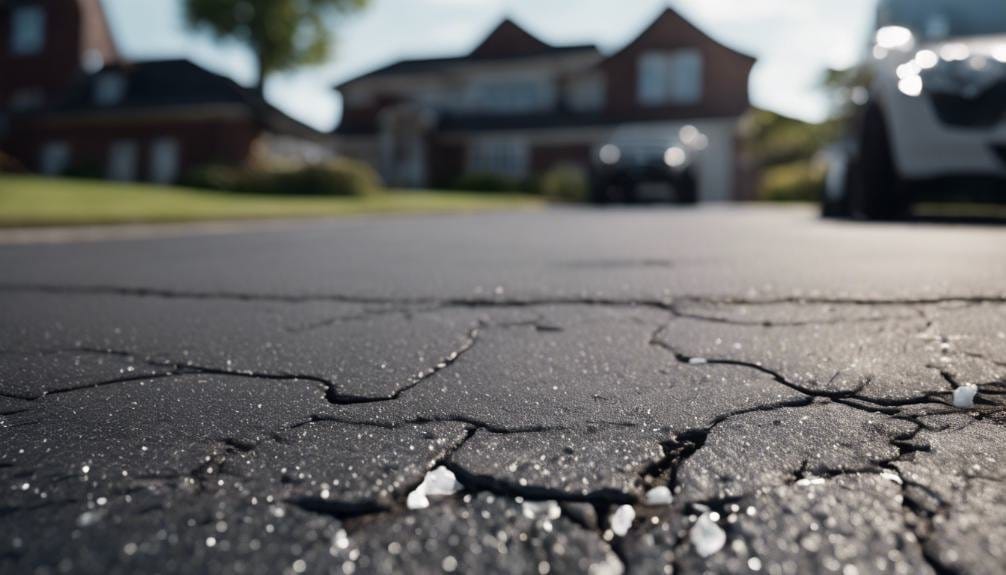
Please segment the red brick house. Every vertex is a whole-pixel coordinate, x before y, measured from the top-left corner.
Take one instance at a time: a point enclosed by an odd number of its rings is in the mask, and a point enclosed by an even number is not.
[[[281,113],[253,91],[185,60],[132,62],[123,58],[117,50],[99,0],[0,0],[0,146],[29,169],[48,174],[81,174],[120,180],[144,180],[172,184],[192,168],[212,164],[245,165],[262,159],[300,161],[318,160],[330,152],[323,135]]]
[[[339,152],[372,163],[390,184],[406,186],[446,185],[464,174],[489,173],[525,179],[560,163],[575,163],[589,171],[595,164],[600,148],[614,137],[645,137],[649,134],[678,133],[685,126],[695,126],[708,140],[697,174],[700,200],[726,200],[747,197],[738,174],[745,168],[738,144],[738,123],[749,108],[748,78],[755,59],[720,44],[668,8],[631,42],[613,54],[604,55],[593,45],[550,46],[507,19],[469,54],[457,57],[401,61],[336,86],[344,98],[343,120],[335,132]]]

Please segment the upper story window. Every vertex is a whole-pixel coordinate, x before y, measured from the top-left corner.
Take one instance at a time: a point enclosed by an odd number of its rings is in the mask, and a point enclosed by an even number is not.
[[[24,5],[14,9],[11,19],[10,42],[10,51],[13,55],[24,56],[39,54],[45,45],[46,25],[45,10],[39,5]]]
[[[126,79],[121,74],[114,72],[106,72],[101,74],[95,79],[93,96],[96,104],[103,106],[110,106],[118,104],[123,100],[126,90]]]
[[[479,85],[475,88],[473,107],[482,111],[509,113],[523,113],[547,109],[550,103],[551,94],[549,85],[545,82],[529,79],[516,79],[514,80],[501,80],[489,81]]]
[[[692,105],[701,102],[703,95],[703,61],[701,52],[695,49],[683,49],[666,52],[650,52],[641,56],[639,61],[637,93],[640,103],[647,106],[674,105]]]
[[[579,112],[588,112],[600,110],[604,107],[606,96],[605,77],[599,74],[591,74],[573,80],[569,85],[566,101],[570,109]]]

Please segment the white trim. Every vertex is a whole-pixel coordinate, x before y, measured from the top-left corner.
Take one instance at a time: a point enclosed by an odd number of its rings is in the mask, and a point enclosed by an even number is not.
[[[546,141],[562,141],[572,139],[583,139],[587,136],[599,134],[603,137],[607,137],[617,130],[633,129],[644,130],[677,130],[684,125],[717,124],[735,126],[743,116],[736,116],[695,118],[686,118],[663,121],[641,121],[594,125],[573,126],[557,128],[540,128],[481,130],[457,130],[436,132],[437,135],[452,141],[478,137],[511,135],[526,136],[533,142]]]

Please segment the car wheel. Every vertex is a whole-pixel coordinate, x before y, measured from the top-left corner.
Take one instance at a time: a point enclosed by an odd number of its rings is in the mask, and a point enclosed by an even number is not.
[[[675,189],[675,195],[678,203],[684,205],[694,205],[698,203],[698,182],[692,170],[688,169],[679,175],[676,182],[672,185]]]
[[[593,201],[597,204],[603,205],[608,204],[617,204],[630,202],[633,195],[633,182],[629,178],[622,174],[613,174],[598,178],[593,193]]]
[[[910,200],[907,184],[898,175],[894,161],[886,124],[882,113],[876,105],[871,105],[865,113],[861,132],[860,151],[858,165],[855,171],[856,180],[850,190],[850,209],[854,216],[871,220],[890,220],[902,218],[909,214]]]
[[[858,171],[858,162],[854,159],[843,158],[840,164],[833,163],[829,169],[828,176],[821,198],[821,217],[826,218],[847,218],[851,216],[850,199],[855,194],[854,186],[858,185],[859,178]]]
[[[599,177],[594,180],[592,187],[591,199],[594,204],[603,205],[610,203],[609,190],[610,184],[607,178],[601,178]]]

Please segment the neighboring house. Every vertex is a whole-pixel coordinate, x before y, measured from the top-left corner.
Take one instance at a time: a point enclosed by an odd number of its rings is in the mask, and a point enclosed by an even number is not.
[[[677,134],[686,124],[696,126],[710,140],[697,168],[700,200],[726,200],[747,197],[740,174],[745,169],[738,143],[739,120],[749,109],[748,78],[755,59],[719,44],[669,8],[637,37],[616,53],[603,56],[594,45],[551,47],[507,19],[467,56],[402,61],[338,85],[344,101],[343,120],[335,132],[339,152],[369,162],[377,168],[388,183],[401,186],[449,185],[464,175],[489,173],[517,179],[527,179],[556,165],[573,163],[591,171],[602,145],[614,135]]]
[[[30,169],[47,174],[79,174],[126,181],[141,180],[172,184],[195,167],[213,164],[239,166],[261,161],[311,162],[322,159],[331,153],[325,136],[278,111],[255,92],[185,60],[128,62],[117,53],[99,0],[0,0],[0,113],[6,112],[6,125],[0,134],[0,146]]]

